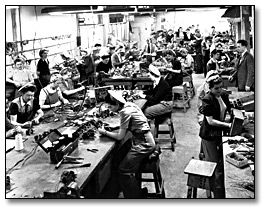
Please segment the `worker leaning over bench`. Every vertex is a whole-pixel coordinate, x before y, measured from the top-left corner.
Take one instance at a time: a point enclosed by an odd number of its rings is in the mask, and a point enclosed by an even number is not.
[[[139,183],[135,177],[135,174],[138,170],[141,164],[142,160],[153,152],[155,148],[155,142],[150,129],[147,119],[144,115],[140,108],[134,103],[126,102],[122,95],[122,92],[120,91],[109,90],[110,97],[107,101],[110,105],[112,112],[120,111],[120,128],[118,133],[110,132],[103,129],[97,129],[102,134],[115,139],[119,141],[123,139],[129,130],[132,134],[132,146],[124,158],[121,162],[118,169],[119,175],[119,182],[125,198],[142,198],[146,197],[140,187]]]
[[[168,113],[172,111],[173,104],[172,99],[172,93],[171,88],[167,81],[166,82],[159,72],[158,68],[150,64],[149,67],[149,76],[154,83],[153,89],[144,92],[144,95],[142,92],[138,94],[140,97],[146,99],[147,101],[144,111],[145,116],[149,119],[153,119],[154,117]]]
[[[60,106],[63,102],[63,104],[69,103],[69,101],[63,97],[61,91],[59,87],[60,82],[62,81],[62,77],[60,74],[56,73],[55,73],[51,75],[50,82],[47,86],[40,91],[39,100],[39,104],[42,110],[43,109],[50,109],[54,107]]]
[[[19,89],[19,92],[23,94],[22,95],[14,99],[11,103],[9,108],[9,112],[11,123],[16,126],[29,127],[33,124],[31,122],[32,120],[35,124],[39,124],[39,120],[43,115],[44,114],[40,107],[40,106],[38,102],[39,101],[34,98],[34,94],[36,90],[36,86],[30,83],[28,83]]]

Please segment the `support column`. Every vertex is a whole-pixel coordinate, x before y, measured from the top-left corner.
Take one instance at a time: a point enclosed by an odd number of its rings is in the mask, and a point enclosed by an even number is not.
[[[249,10],[250,6],[240,6],[240,10],[241,26],[241,39],[245,39],[244,40],[248,41],[249,44],[250,42],[250,31],[249,33],[250,29],[249,16]],[[248,46],[248,51],[250,51],[250,46]]]

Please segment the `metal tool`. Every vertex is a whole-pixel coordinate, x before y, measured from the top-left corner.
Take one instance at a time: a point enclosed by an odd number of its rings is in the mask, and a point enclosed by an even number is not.
[[[99,150],[97,149],[89,149],[88,147],[87,151],[89,151],[93,153],[95,153]]]
[[[70,169],[77,168],[90,167],[91,165],[91,163],[88,163],[84,164],[76,165],[64,168],[65,169]]]
[[[63,159],[56,164],[55,169],[58,169],[60,166],[64,161],[67,163],[79,164],[83,162],[81,161],[85,158],[78,157],[68,156],[67,155],[63,157]]]

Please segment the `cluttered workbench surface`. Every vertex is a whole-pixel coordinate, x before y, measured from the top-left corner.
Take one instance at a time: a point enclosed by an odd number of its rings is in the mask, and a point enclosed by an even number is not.
[[[61,177],[64,171],[68,171],[72,170],[76,175],[76,181],[79,191],[84,189],[93,175],[97,181],[96,189],[99,193],[106,183],[110,176],[110,170],[111,164],[108,160],[113,150],[123,142],[125,142],[131,135],[127,134],[125,139],[120,142],[117,142],[113,139],[100,135],[94,127],[91,129],[95,129],[91,137],[78,138],[73,142],[76,142],[75,149],[72,149],[71,154],[67,153],[69,158],[60,159],[64,161],[57,160],[57,163],[52,161],[51,154],[47,153],[46,150],[37,144],[37,136],[49,130],[57,129],[63,136],[67,135],[72,136],[75,131],[78,130],[78,124],[81,121],[94,121],[92,116],[86,113],[82,120],[71,120],[67,121],[65,117],[55,114],[52,122],[46,123],[42,123],[37,126],[33,127],[34,134],[27,136],[27,138],[24,142],[24,149],[20,151],[13,150],[6,154],[6,172],[10,179],[10,187],[9,191],[6,191],[6,198],[37,198],[44,197],[44,193],[54,193],[59,190]],[[114,115],[102,119],[103,123],[110,124],[112,127],[119,124],[119,115]],[[40,145],[45,147],[45,143]],[[48,142],[52,144],[54,142]]]
[[[254,126],[255,122],[254,107],[255,109],[254,100],[254,92],[245,92],[237,91],[237,88],[232,87],[228,88],[230,92],[229,97],[232,106],[231,119],[232,126],[230,132],[228,136],[223,136],[223,151],[224,171],[226,198],[255,198],[255,183],[254,179],[255,171],[255,139]]]
[[[223,151],[225,179],[225,184],[226,198],[255,198],[254,171],[254,148],[251,146],[252,144],[240,137],[223,137]]]

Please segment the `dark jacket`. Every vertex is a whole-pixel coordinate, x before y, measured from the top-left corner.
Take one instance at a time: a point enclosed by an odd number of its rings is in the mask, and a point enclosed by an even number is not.
[[[37,71],[39,71],[41,76],[44,75],[50,75],[49,62],[48,60],[44,61],[43,59],[39,59],[37,66]]]
[[[204,118],[201,126],[199,135],[202,139],[209,140],[214,140],[218,138],[222,137],[222,130],[224,130],[224,128],[214,126],[210,125],[207,121],[206,116],[213,116],[213,119],[221,121],[220,120],[220,106],[218,101],[216,97],[210,92],[203,98],[202,102],[202,106],[200,109],[200,113],[204,114]],[[231,107],[229,101],[228,94],[222,91],[221,96],[221,97],[227,108],[227,111],[229,111]]]
[[[94,65],[95,67],[94,62],[92,55],[88,55],[84,58],[84,62],[82,66],[82,67],[85,71],[85,73],[89,75],[93,73],[94,73]]]
[[[156,104],[160,103],[160,101],[171,101],[172,99],[172,94],[170,85],[166,82],[162,76],[159,83],[155,88],[151,89],[153,90],[149,90],[143,93],[147,94],[146,95],[145,99],[147,99],[147,106],[155,105]]]
[[[255,73],[254,58],[249,52],[246,52],[242,58],[241,57],[236,67],[236,72],[232,75],[237,81],[239,91],[245,91],[245,86],[249,86],[250,87],[254,90],[255,86],[254,85],[255,81],[254,80]]]

